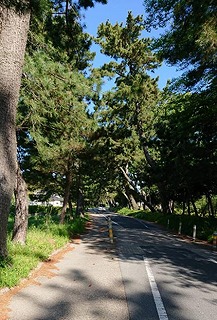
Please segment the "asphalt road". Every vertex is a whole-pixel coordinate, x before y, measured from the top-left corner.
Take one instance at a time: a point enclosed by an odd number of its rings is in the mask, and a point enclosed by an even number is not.
[[[129,217],[117,216],[119,215],[111,215],[116,245],[120,260],[120,266],[128,304],[130,320],[150,320],[154,319],[165,320],[209,320],[217,318],[217,256],[216,252],[205,250],[191,243],[187,243],[150,223],[145,223]]]
[[[93,222],[88,233],[84,234],[81,240],[75,240],[66,247],[67,251],[59,260],[52,256],[50,260],[55,262],[51,269],[47,268],[45,262],[41,265],[45,267],[46,272],[39,272],[36,278],[31,276],[30,281],[24,282],[24,286],[19,287],[11,292],[6,293],[5,313],[0,309],[0,320],[112,320],[129,320],[129,315],[119,262],[114,245],[110,243],[108,236],[107,222],[103,215],[97,214],[92,214],[92,218]],[[1,301],[5,297],[0,295],[0,307]],[[9,303],[6,295],[9,294]]]
[[[217,252],[208,251],[189,243],[184,242],[153,224],[127,217],[120,216],[102,211],[94,211],[92,215],[93,223],[88,233],[82,236],[81,240],[69,244],[66,253],[56,260],[52,255],[51,260],[51,269],[46,269],[46,263],[42,264],[46,270],[45,274],[40,272],[36,277],[32,277],[21,285],[0,296],[0,316],[0,320],[155,320],[213,320],[217,318]],[[109,242],[107,220],[109,214],[113,222],[114,243]]]

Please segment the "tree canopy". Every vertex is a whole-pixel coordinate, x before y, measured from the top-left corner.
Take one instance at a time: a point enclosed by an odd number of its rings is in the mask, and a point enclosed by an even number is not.
[[[164,213],[173,213],[176,207],[184,213],[186,208],[198,215],[198,204],[201,199],[206,199],[208,213],[213,216],[217,213],[214,205],[216,197],[216,149],[217,145],[216,88],[217,4],[212,0],[171,0],[167,1],[145,0],[145,18],[140,15],[134,17],[130,11],[125,21],[112,24],[108,21],[99,25],[97,37],[93,40],[101,47],[101,52],[110,59],[100,69],[92,69],[92,62],[96,54],[90,51],[93,38],[86,33],[80,10],[92,7],[97,3],[107,4],[107,0],[39,0],[2,0],[1,7],[22,22],[26,15],[24,31],[28,29],[29,16],[31,15],[17,116],[18,160],[23,174],[30,190],[46,191],[43,195],[48,197],[56,192],[65,198],[60,219],[64,223],[66,207],[76,203],[79,215],[85,205],[101,203],[127,205],[132,208],[138,208],[139,204],[152,211],[158,210]],[[153,72],[163,60],[182,69],[184,74],[163,89],[159,90],[156,79],[152,77]],[[162,34],[155,40],[143,36],[145,30],[149,31],[153,28],[163,28]],[[113,87],[106,92],[100,90],[104,79],[113,80]],[[6,80],[2,78],[3,88],[0,89],[6,111],[7,107],[4,91]],[[16,96],[18,96],[21,73],[17,74]],[[5,231],[7,209],[1,229]],[[16,104],[14,99],[13,104],[13,118],[16,110]],[[7,34],[4,23],[5,32],[0,31],[0,36]],[[23,39],[21,57],[25,48]],[[11,179],[10,194],[14,184]],[[6,67],[3,76],[9,74]],[[15,34],[10,33],[16,43]],[[14,28],[13,18],[9,21]],[[15,138],[12,145],[15,151]],[[6,252],[4,247],[0,254]],[[88,110],[91,104],[93,111]],[[6,242],[6,236],[1,243]],[[20,71],[22,63],[20,58]]]
[[[192,0],[188,1],[172,0],[168,1],[146,0],[144,2],[148,17],[146,22],[148,26],[156,28],[162,27],[166,28],[161,37],[156,42],[155,46],[162,58],[166,59],[171,65],[178,65],[184,69],[188,67],[186,74],[186,82],[187,87],[197,85],[202,89],[212,85],[216,86],[217,62],[216,54],[217,40],[217,5],[215,0]]]
[[[153,46],[161,58],[166,60],[169,64],[178,66],[183,72],[182,76],[171,84],[168,93],[161,102],[165,101],[165,113],[156,124],[157,134],[153,142],[159,147],[163,176],[168,182],[170,191],[176,193],[175,197],[182,195],[183,202],[194,201],[205,194],[210,204],[210,197],[214,198],[216,185],[215,180],[216,153],[215,151],[217,138],[216,131],[216,73],[217,66],[216,62],[217,32],[217,7],[216,2],[211,0],[205,1],[181,1],[177,0],[165,1],[146,0],[144,2],[147,13],[146,25],[149,29],[162,27],[164,30]],[[196,214],[197,208],[193,206]]]

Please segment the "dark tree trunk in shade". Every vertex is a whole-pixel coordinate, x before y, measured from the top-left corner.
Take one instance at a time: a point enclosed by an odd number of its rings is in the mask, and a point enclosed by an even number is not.
[[[22,174],[19,166],[17,166],[16,183],[14,192],[15,196],[16,209],[14,225],[12,238],[13,242],[16,242],[21,244],[24,245],[26,241],[27,230],[28,226],[28,203],[27,186],[22,176]]]
[[[77,201],[76,212],[76,216],[80,216],[83,212],[84,214],[84,199],[82,187],[82,181],[81,176],[79,173],[77,184]]]
[[[62,211],[61,209],[60,223],[63,224],[65,220],[66,211],[70,196],[70,192],[72,180],[71,173],[69,169],[66,174],[66,179],[65,190],[63,204]]]

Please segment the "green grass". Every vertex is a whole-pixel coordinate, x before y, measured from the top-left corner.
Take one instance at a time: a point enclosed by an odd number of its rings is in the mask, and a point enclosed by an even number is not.
[[[89,217],[81,218],[76,218],[65,224],[58,224],[59,219],[56,215],[48,217],[47,215],[41,216],[36,215],[29,218],[29,229],[28,229],[26,245],[15,244],[10,241],[11,237],[12,219],[10,216],[9,223],[8,248],[8,255],[7,259],[3,260],[0,257],[0,288],[7,287],[12,287],[18,284],[20,280],[27,277],[33,269],[37,266],[39,262],[44,261],[56,250],[67,244],[72,236],[83,233],[85,229],[85,224]]]
[[[197,239],[204,240],[210,242],[212,241],[213,232],[217,230],[217,218],[207,217],[197,217],[193,215],[190,216],[186,215],[175,214],[171,215],[165,215],[158,212],[152,213],[148,211],[140,210],[134,211],[136,210],[131,210],[127,208],[123,208],[119,210],[118,209],[117,213],[124,215],[130,216],[151,222],[157,223],[167,228],[168,226],[168,219],[169,221],[169,229],[177,233],[179,229],[179,223],[182,222],[182,234],[184,235],[193,236],[193,226],[196,225],[197,227]]]

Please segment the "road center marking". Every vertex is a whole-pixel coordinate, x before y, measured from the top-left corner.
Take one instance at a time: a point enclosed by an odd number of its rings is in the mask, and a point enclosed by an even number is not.
[[[155,279],[153,274],[148,260],[144,258],[144,261],[148,277],[151,289],[156,307],[159,318],[159,320],[168,320],[168,317],[161,298],[160,293],[157,286]]]

